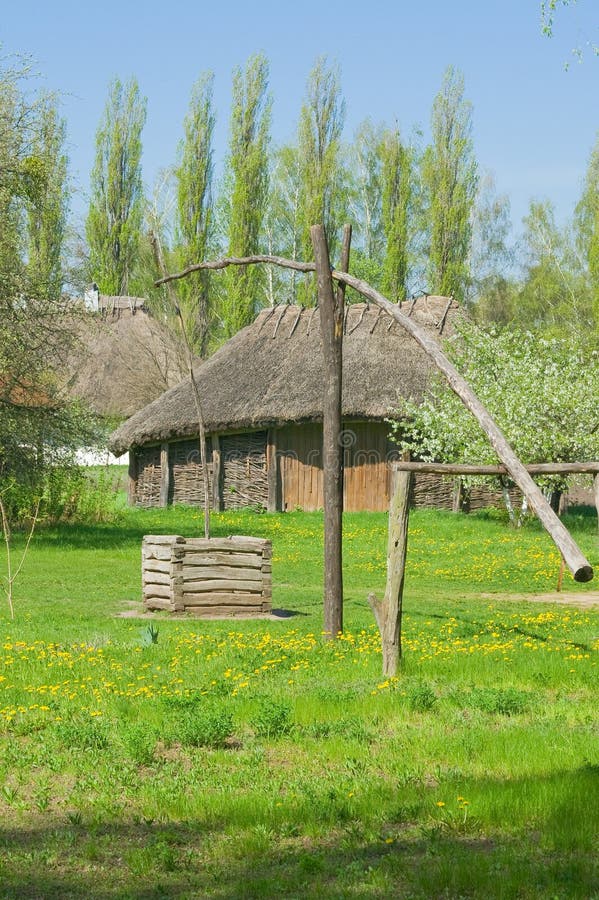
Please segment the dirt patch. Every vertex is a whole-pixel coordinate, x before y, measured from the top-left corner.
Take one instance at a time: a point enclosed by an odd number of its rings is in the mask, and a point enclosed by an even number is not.
[[[507,601],[547,603],[552,603],[562,605],[574,606],[580,608],[592,608],[599,607],[599,590],[595,590],[582,593],[565,591],[559,592],[555,591],[541,594],[512,594],[490,593],[480,595],[484,599],[502,602]]]
[[[276,621],[283,619],[306,615],[306,613],[294,610],[273,609],[270,613],[249,613],[235,616],[209,615],[196,616],[188,613],[177,613],[160,611],[156,612],[145,611],[143,605],[136,601],[125,601],[130,608],[115,613],[113,617],[144,620],[159,619],[170,619],[175,618],[191,620],[245,620],[258,619]]]

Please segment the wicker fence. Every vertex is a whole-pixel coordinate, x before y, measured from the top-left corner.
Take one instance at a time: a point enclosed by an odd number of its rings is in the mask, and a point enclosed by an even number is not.
[[[252,537],[213,538],[209,539],[187,538],[177,535],[147,535],[142,540],[142,581],[144,606],[148,610],[165,610],[176,613],[188,612],[198,616],[219,616],[254,615],[270,612],[272,607],[272,576],[271,572],[272,546],[270,541]]]

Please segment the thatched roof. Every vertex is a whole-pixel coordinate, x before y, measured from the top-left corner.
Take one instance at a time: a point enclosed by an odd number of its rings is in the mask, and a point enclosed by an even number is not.
[[[319,312],[286,305],[263,310],[251,325],[242,330],[195,370],[201,396],[207,432],[232,432],[322,419],[323,368]],[[428,382],[432,364],[418,345],[396,322],[376,308],[354,303],[346,308],[344,324],[343,364],[343,416],[347,419],[382,419],[397,406],[399,397],[421,398]],[[131,447],[198,434],[198,427],[190,380],[187,379],[138,412],[113,433],[110,442],[112,451],[120,454]],[[460,306],[447,298],[430,296],[403,303],[402,309],[440,338],[449,335]]]
[[[119,307],[116,303],[102,314],[84,313],[77,324],[77,344],[67,364],[69,375],[68,393],[72,396],[83,400],[98,414],[108,416],[130,416],[159,396],[167,389],[179,384],[186,370],[183,363],[184,355],[176,340],[165,327],[138,305],[130,307],[124,304]],[[136,298],[107,298],[112,301],[128,301]]]

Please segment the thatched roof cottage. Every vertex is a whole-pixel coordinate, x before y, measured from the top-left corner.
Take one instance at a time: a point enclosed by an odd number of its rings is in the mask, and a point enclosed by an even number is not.
[[[221,510],[256,504],[270,510],[315,509],[322,507],[322,402],[323,368],[319,312],[313,309],[279,306],[261,311],[254,323],[238,333],[195,370],[201,395],[208,440],[208,455],[214,507]],[[388,507],[390,475],[388,461],[397,455],[385,419],[403,397],[421,398],[429,381],[433,365],[418,345],[396,322],[376,308],[356,304],[347,306],[344,321],[342,414],[344,420],[345,506],[346,510],[382,510]],[[133,415],[111,436],[111,450],[118,454],[130,449],[130,502],[144,507],[176,502],[203,504],[203,487],[199,462],[198,427],[191,384],[188,378]],[[440,339],[450,334],[460,310],[456,302],[443,297],[430,296],[403,303],[403,310]],[[421,503],[440,505],[440,496],[425,500],[431,478],[420,481]],[[451,485],[443,485],[444,504],[450,503]]]

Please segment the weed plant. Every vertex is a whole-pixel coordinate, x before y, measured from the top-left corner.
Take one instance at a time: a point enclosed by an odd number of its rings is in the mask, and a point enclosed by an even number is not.
[[[598,609],[509,599],[554,589],[560,562],[552,544],[534,524],[514,532],[496,517],[417,512],[411,516],[404,608],[404,658],[398,678],[382,679],[379,639],[365,597],[385,587],[386,518],[375,513],[345,516],[345,632],[338,641],[326,642],[322,635],[322,515],[314,514],[261,515],[242,511],[214,516],[214,534],[245,533],[273,539],[273,605],[287,614],[269,619],[214,621],[158,616],[150,622],[120,614],[140,614],[140,548],[143,533],[198,534],[203,526],[196,510],[178,508],[152,511],[122,509],[119,522],[46,526],[37,533],[15,594],[15,620],[0,614],[0,897],[209,897],[590,898],[598,896],[599,762],[597,695]],[[593,564],[599,564],[596,519],[581,513],[568,522]],[[569,581],[563,586],[584,601],[594,588]]]

